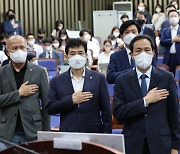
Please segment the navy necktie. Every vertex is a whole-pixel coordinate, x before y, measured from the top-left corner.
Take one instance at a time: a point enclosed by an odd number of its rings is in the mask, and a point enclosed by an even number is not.
[[[147,91],[147,84],[145,78],[147,78],[147,75],[145,74],[143,74],[140,76],[141,80],[141,90],[144,98],[145,95],[146,97]]]
[[[133,58],[131,56],[131,68],[134,68],[135,67],[135,63]]]

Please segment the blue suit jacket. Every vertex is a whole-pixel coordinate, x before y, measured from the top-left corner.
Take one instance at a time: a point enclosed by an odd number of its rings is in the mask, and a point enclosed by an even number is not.
[[[164,57],[163,62],[164,64],[168,64],[169,62],[170,52],[170,48],[172,45],[173,44],[171,36],[171,28],[169,27],[167,28],[165,28],[162,32],[161,39],[160,41],[161,45],[165,47]],[[180,43],[176,42],[175,45],[176,51],[176,55],[175,53],[178,63],[180,63]],[[178,28],[177,34],[179,34],[180,36],[180,25]]]
[[[50,88],[48,94],[48,103],[46,107],[48,114],[56,114],[60,113],[61,118],[60,122],[60,131],[67,132],[75,132],[98,133],[112,133],[112,116],[110,108],[109,96],[107,88],[107,84],[105,78],[103,74],[86,69],[84,83],[83,88],[83,92],[90,92],[94,95],[90,100],[79,105],[74,105],[72,99],[72,95],[74,92],[71,79],[70,72],[70,68],[68,71],[52,79],[50,83]]]
[[[9,21],[5,21],[4,24],[4,33],[8,34],[9,35],[14,35],[14,32],[16,32],[16,35],[22,35],[22,29],[21,25],[19,21],[15,21],[15,23],[19,25],[17,28],[13,28],[12,23],[11,25],[11,21],[7,20]]]
[[[156,56],[156,60],[157,58],[158,52],[156,42],[156,37],[154,31],[152,29],[145,26],[143,34],[150,36],[153,40],[154,42],[155,48],[154,48]]]
[[[119,51],[115,52],[110,56],[110,60],[107,71],[107,78],[106,78],[108,83],[110,84],[114,84],[117,77],[118,76],[130,70],[132,70],[131,65],[130,65],[126,49],[124,48]],[[153,66],[156,66],[156,60],[154,57],[152,64],[153,62]]]
[[[143,97],[138,80],[136,71],[134,70],[125,73],[117,78],[114,89],[114,106],[113,113],[119,122],[124,124],[123,135],[124,133],[125,140],[126,154],[141,154],[143,149],[144,137],[147,137],[148,144],[150,149],[150,153],[155,154],[170,154],[171,148],[179,149],[180,145],[180,119],[178,98],[176,89],[176,85],[173,77],[171,73],[158,69],[153,67],[150,82],[149,91],[154,88],[158,86],[158,89],[166,89],[170,92],[168,98],[153,104],[150,104],[146,109],[144,106],[144,102]]]

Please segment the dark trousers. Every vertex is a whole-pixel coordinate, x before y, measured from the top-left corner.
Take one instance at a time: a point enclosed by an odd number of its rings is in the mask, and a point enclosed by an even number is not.
[[[148,145],[147,138],[145,138],[144,141],[143,149],[143,153],[141,154],[150,154],[149,146]]]
[[[177,60],[177,56],[176,58],[177,55],[175,54],[170,54],[168,66],[169,66],[169,71],[173,73],[175,75],[176,66],[180,65],[179,64]]]

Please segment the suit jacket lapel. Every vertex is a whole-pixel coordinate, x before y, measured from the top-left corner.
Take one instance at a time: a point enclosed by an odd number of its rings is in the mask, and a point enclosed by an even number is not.
[[[128,55],[126,50],[125,47],[123,52],[124,56],[123,57],[125,58],[121,60],[123,60],[125,65],[126,65],[126,68],[130,68],[131,67],[129,61]]]
[[[156,68],[154,66],[152,69],[151,76],[150,83],[148,91],[149,91],[154,88],[157,87],[159,80],[160,79],[159,74]]]
[[[138,79],[137,74],[135,70],[133,70],[130,74],[128,79],[129,81],[129,82],[137,95],[140,97],[142,96],[142,94]]]
[[[92,75],[91,71],[86,68],[85,70],[86,72],[85,73],[85,77],[84,81],[83,90],[85,92],[90,91],[93,80],[94,80],[94,76]]]
[[[72,83],[70,73],[70,67],[69,70],[65,72],[64,76],[65,82],[64,82],[66,86],[68,89],[68,90],[71,94],[74,93],[74,89]]]
[[[33,65],[31,63],[27,62],[27,67],[24,78],[23,83],[30,80],[32,73],[33,69]]]
[[[8,63],[10,64],[6,64],[8,65],[6,70],[7,76],[8,77],[11,84],[14,90],[17,90],[17,87],[14,75],[14,71],[11,63]]]

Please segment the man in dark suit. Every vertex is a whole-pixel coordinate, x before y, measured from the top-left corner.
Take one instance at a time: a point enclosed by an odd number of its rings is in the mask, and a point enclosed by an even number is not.
[[[26,61],[27,53],[27,43],[25,39],[19,35],[15,35],[10,37],[7,41],[7,53],[11,60],[11,63],[8,64],[0,69],[0,138],[3,138],[16,144],[21,144],[28,141],[36,140],[37,136],[37,131],[48,131],[50,128],[49,121],[49,117],[45,111],[45,107],[47,99],[48,81],[46,73],[44,69],[39,66],[30,63]]]
[[[143,35],[136,36],[131,42],[130,48],[133,53],[133,57],[135,61],[136,67],[135,69],[121,75],[116,80],[114,91],[114,100],[113,113],[116,118],[120,122],[124,124],[123,132],[125,139],[125,144],[126,154],[178,154],[178,150],[180,146],[180,121],[179,106],[176,85],[175,81],[172,74],[154,67],[151,65],[154,53],[154,44],[150,37]]]
[[[142,34],[150,36],[153,40],[155,45],[155,50],[154,48],[155,52],[155,57],[157,58],[158,51],[157,48],[156,41],[156,37],[154,31],[150,28],[145,25],[147,18],[146,14],[142,11],[137,11],[139,12],[136,12],[135,16],[136,20],[141,27],[140,35],[141,34]]]
[[[175,10],[171,10],[168,14],[169,22],[171,27],[165,28],[162,32],[162,33],[161,37],[160,42],[163,47],[165,47],[165,49],[163,63],[169,66],[169,70],[173,73],[175,74],[175,72],[176,66],[180,65],[180,32],[179,17],[179,13]]]
[[[66,45],[65,51],[66,51],[68,62],[71,68],[66,72],[52,79],[50,83],[50,88],[48,94],[48,103],[46,107],[48,114],[60,114],[61,118],[60,125],[60,131],[65,132],[74,132],[97,133],[111,133],[112,129],[112,122],[108,91],[107,86],[104,75],[100,73],[89,70],[85,66],[87,58],[86,54],[87,52],[87,43],[79,39],[71,39]]]
[[[134,65],[134,63],[131,56],[131,52],[129,48],[130,41],[137,35],[138,35],[141,29],[139,25],[135,22],[132,20],[130,20],[123,23],[120,28],[120,33],[125,44],[125,47],[119,51],[116,52],[112,54],[111,53],[110,60],[107,71],[107,82],[110,84],[114,84],[115,82],[116,77],[129,70],[133,69]]]
[[[3,27],[4,25],[4,33],[8,34],[9,35],[22,35],[22,29],[21,25],[19,21],[15,20],[15,11],[11,9],[7,11],[7,16],[9,20],[4,22]]]
[[[46,38],[43,40],[44,46],[45,51],[39,55],[39,58],[56,58],[57,60],[58,65],[61,65],[62,63],[60,56],[60,55],[57,51],[53,50],[52,45],[52,39],[50,38]]]

